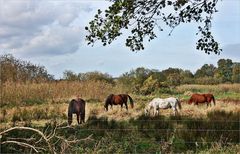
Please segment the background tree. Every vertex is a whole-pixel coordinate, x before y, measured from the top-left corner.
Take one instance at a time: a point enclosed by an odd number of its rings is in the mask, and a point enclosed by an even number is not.
[[[194,77],[193,73],[189,70],[182,70],[180,73],[181,84],[189,84],[194,83],[194,81],[193,77]]]
[[[63,79],[66,80],[73,81],[78,80],[78,78],[77,74],[70,70],[65,70],[63,73]]]
[[[159,88],[159,83],[157,79],[152,76],[154,75],[150,75],[143,83],[142,87],[140,89],[140,93],[144,95],[147,95],[152,93],[157,89]]]
[[[92,80],[97,81],[102,81],[113,84],[114,82],[114,80],[111,75],[107,74],[108,73],[103,73],[96,71],[92,72],[82,73],[80,73],[78,75],[79,80],[82,81]]]
[[[145,80],[150,76],[151,72],[152,71],[143,67],[140,67],[125,73],[118,78],[118,82],[121,84],[123,84],[131,89],[132,92],[137,93],[141,93],[141,88],[143,85]]]
[[[28,81],[35,82],[49,81],[54,80],[54,79],[53,75],[48,74],[48,73],[45,67],[43,66],[33,64],[29,62],[18,59],[17,59],[10,54],[5,54],[7,55],[1,55],[0,58],[0,74],[1,82],[24,82]]]
[[[232,81],[235,83],[240,83],[240,63],[235,63],[233,64],[232,73]]]
[[[218,68],[216,74],[217,72],[217,78],[223,83],[228,82],[232,82],[232,78],[233,72],[232,74],[233,69],[232,71],[233,67],[233,63],[231,59],[221,59],[216,63],[218,64]]]
[[[89,24],[89,26],[84,28],[89,32],[86,38],[88,44],[94,44],[98,40],[100,40],[104,46],[113,42],[118,36],[122,35],[122,29],[128,29],[131,33],[126,40],[126,46],[130,48],[132,51],[139,50],[143,50],[144,48],[143,42],[146,40],[150,41],[157,37],[156,30],[163,31],[164,24],[170,27],[170,31],[169,35],[171,34],[174,28],[184,23],[189,23],[193,22],[197,23],[198,27],[198,31],[197,35],[200,35],[200,39],[196,42],[196,49],[201,50],[209,54],[212,52],[219,54],[221,50],[218,42],[216,42],[211,32],[211,21],[215,12],[217,12],[216,5],[219,1],[217,0],[152,0],[109,0],[113,2],[111,6],[103,12],[102,10],[98,10],[97,14],[95,15],[93,20]]]
[[[196,78],[205,77],[214,77],[214,74],[217,68],[212,64],[204,64],[201,68],[196,71],[195,76]]]
[[[166,79],[165,84],[166,82],[168,86],[176,86],[180,84],[181,83],[181,79],[180,75],[182,70],[177,68],[171,68],[171,67],[169,68],[162,71],[162,72],[166,77]]]

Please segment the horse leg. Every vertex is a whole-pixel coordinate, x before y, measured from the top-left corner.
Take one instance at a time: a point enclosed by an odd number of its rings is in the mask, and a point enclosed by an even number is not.
[[[172,108],[174,115],[175,117],[176,115],[176,107],[173,106]]]
[[[155,117],[157,113],[158,115],[158,111],[156,107],[154,107],[153,112],[153,114]]]
[[[158,109],[159,108],[154,108],[154,115],[155,117],[158,113],[159,115]]]
[[[84,111],[82,119],[84,124],[85,122],[85,113]]]
[[[86,114],[82,113],[80,115],[80,124],[85,123],[85,115]]]
[[[128,106],[126,102],[125,104],[127,112],[128,110]]]
[[[78,124],[80,124],[79,120],[80,114],[79,113],[75,114],[77,115],[77,120]]]
[[[80,121],[80,124],[82,124],[82,115],[80,113],[79,117]]]

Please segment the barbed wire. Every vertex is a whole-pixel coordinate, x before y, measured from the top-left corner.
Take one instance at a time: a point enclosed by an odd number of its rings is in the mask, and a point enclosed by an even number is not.
[[[81,131],[82,130],[97,131],[126,131],[124,130],[131,131],[145,131],[149,130],[154,131],[152,130],[165,131],[194,131],[199,132],[197,131],[205,132],[203,131],[210,132],[240,132],[240,130],[239,129],[235,130],[237,129],[219,129],[221,130],[217,129],[167,129],[151,128],[126,128],[122,129],[116,128],[90,128],[84,129],[80,128],[79,130]]]
[[[216,122],[231,123],[240,123],[240,118],[239,121],[235,120],[234,122],[232,119],[232,121],[216,120],[203,120],[205,119],[201,120],[189,120],[191,119],[187,120],[154,120],[156,119],[152,120],[151,119],[143,120],[132,120],[130,119],[126,121],[131,122],[150,122],[154,121],[153,122],[157,121],[168,122],[168,121],[172,122],[176,121],[177,122],[181,121],[182,123],[182,121],[187,122],[187,121],[196,122]],[[112,120],[110,119],[106,120],[102,119],[104,120],[99,119],[101,120],[87,120],[87,122],[96,121],[102,122],[103,121],[108,122],[115,121],[114,119]]]

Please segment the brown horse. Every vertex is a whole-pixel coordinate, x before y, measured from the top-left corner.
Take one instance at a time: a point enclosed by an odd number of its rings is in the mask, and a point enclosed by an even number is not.
[[[207,103],[207,107],[210,103],[210,107],[211,105],[211,101],[213,101],[214,105],[216,104],[215,101],[215,99],[213,95],[211,94],[193,94],[189,100],[188,103],[191,104],[194,102],[195,105],[198,105],[198,103]]]
[[[131,107],[133,108],[134,107],[133,100],[128,94],[120,94],[118,95],[110,94],[107,98],[105,102],[104,108],[105,106],[106,111],[108,111],[108,104],[109,106],[110,104],[112,109],[112,105],[117,105],[121,105],[121,111],[124,103],[126,107],[126,110],[128,110],[128,107],[127,102],[129,97]]]
[[[71,125],[72,121],[72,114],[76,114],[77,116],[77,120],[78,124],[82,124],[80,123],[85,122],[85,104],[86,104],[84,100],[80,98],[76,99],[78,100],[72,99],[70,103],[69,102],[68,113],[68,124]],[[79,120],[80,117],[80,122]]]

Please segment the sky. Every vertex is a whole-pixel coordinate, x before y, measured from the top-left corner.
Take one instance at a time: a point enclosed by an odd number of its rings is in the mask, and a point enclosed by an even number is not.
[[[217,7],[218,11],[213,17],[212,26],[212,31],[215,38],[220,44],[223,50],[220,55],[212,54],[208,55],[201,51],[196,50],[196,42],[199,36],[196,36],[197,26],[193,23],[181,25],[174,30],[171,36],[167,36],[171,29],[165,29],[164,32],[158,34],[157,38],[150,42],[145,42],[145,48],[143,51],[133,52],[127,47],[125,47],[125,39],[126,35],[120,38],[108,46],[103,46],[99,43],[89,47],[85,41],[86,32],[84,28],[94,16],[99,8],[105,10],[111,3],[105,0],[71,0],[67,1],[59,0],[0,0],[0,55],[5,54],[11,54],[15,57],[39,65],[45,66],[49,73],[54,75],[56,79],[62,78],[64,70],[70,70],[76,73],[81,73],[93,71],[98,71],[109,74],[115,77],[138,67],[143,67],[151,69],[157,69],[161,71],[170,67],[180,68],[194,72],[204,64],[213,64],[217,67],[217,60],[224,58],[229,58],[236,62],[240,62],[240,0],[220,0]]]

